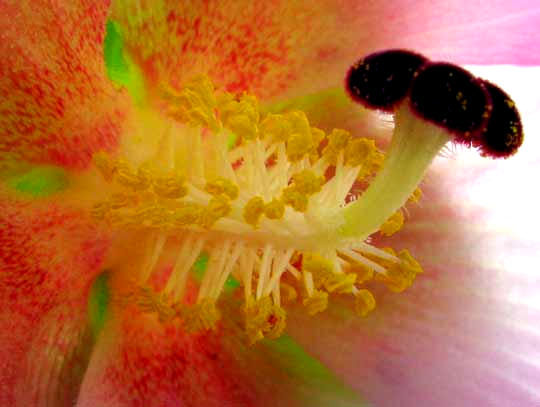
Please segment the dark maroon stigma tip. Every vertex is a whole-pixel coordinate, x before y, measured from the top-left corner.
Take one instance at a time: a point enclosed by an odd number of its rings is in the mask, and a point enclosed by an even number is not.
[[[482,131],[490,115],[491,105],[489,94],[480,81],[467,71],[457,66],[447,63],[433,63],[426,65],[420,69],[411,86],[410,95],[411,109],[420,117],[446,129],[455,136],[454,141],[470,145],[473,137]]]
[[[479,148],[482,156],[494,158],[507,158],[515,153],[523,143],[523,136],[522,125],[519,113],[512,99],[501,89],[497,86],[487,81],[481,80],[490,95],[492,102],[492,112],[483,132],[478,137],[474,139],[474,145]]]
[[[388,50],[371,54],[359,61],[350,68],[346,77],[346,88],[352,99],[369,108],[379,109],[390,113],[394,108],[406,95],[409,89],[415,73],[419,67],[423,65],[427,59],[423,56],[406,50]]]

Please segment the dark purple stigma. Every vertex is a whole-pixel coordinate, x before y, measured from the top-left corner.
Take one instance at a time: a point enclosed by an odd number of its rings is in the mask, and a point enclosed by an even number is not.
[[[413,80],[410,91],[410,104],[413,112],[422,118],[435,124],[447,130],[455,136],[455,141],[470,145],[472,144],[472,139],[483,130],[490,116],[492,106],[489,94],[481,81],[465,70],[457,66],[447,63],[432,63],[424,66]]]
[[[352,99],[367,107],[390,112],[400,103],[407,94],[416,71],[421,66],[426,62],[426,58],[419,54],[404,50],[389,50],[371,54],[362,59],[351,67],[346,77],[346,88]]]
[[[507,158],[515,153],[523,143],[523,131],[520,116],[515,104],[511,98],[501,89],[497,86],[487,81],[481,81],[489,93],[492,101],[492,112],[483,132],[473,141],[474,145],[479,148],[481,155],[493,158]]]

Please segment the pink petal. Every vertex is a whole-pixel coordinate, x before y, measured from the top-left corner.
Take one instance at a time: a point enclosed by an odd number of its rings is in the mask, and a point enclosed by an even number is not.
[[[351,19],[356,20],[358,15],[368,20],[378,17],[377,23],[366,29],[356,40],[360,43],[370,43],[370,50],[395,47],[412,48],[421,52],[432,58],[441,59],[462,64],[503,64],[536,65],[540,64],[540,6],[537,1],[527,0],[508,1],[500,0],[486,2],[481,0],[461,1],[427,0],[399,0],[390,2],[349,2]]]
[[[471,152],[460,152],[453,158],[440,158],[424,182],[425,197],[419,207],[410,209],[410,218],[403,231],[387,242],[398,248],[407,247],[422,263],[425,273],[419,276],[411,289],[401,294],[377,291],[378,309],[364,321],[332,310],[317,321],[297,314],[289,325],[296,338],[325,363],[341,375],[373,404],[379,406],[435,405],[440,406],[527,406],[540,404],[540,344],[538,292],[540,288],[539,236],[540,221],[537,215],[540,199],[535,189],[534,179],[540,168],[540,158],[537,134],[540,123],[537,118],[540,101],[536,81],[538,69],[511,69],[507,67],[499,71],[509,75],[499,80],[515,99],[524,117],[526,142],[517,156],[498,162],[482,160]],[[498,75],[487,77],[497,81]]]
[[[243,382],[244,376],[234,368],[230,354],[224,352],[218,335],[189,335],[171,325],[166,327],[151,316],[142,315],[138,313],[128,311],[109,321],[100,337],[91,360],[81,391],[78,406],[112,406],[158,406],[175,405],[188,406],[255,405],[254,394]]]
[[[128,407],[178,406],[293,406],[358,406],[362,404],[357,395],[338,381],[319,363],[306,354],[289,338],[247,346],[242,329],[230,320],[226,320],[218,332],[198,334],[186,334],[178,323],[165,326],[152,316],[141,314],[132,309],[121,311],[113,310],[98,341],[83,383],[77,406]]]
[[[2,190],[0,202],[0,332],[0,406],[23,406],[68,405],[77,393],[89,353],[92,338],[87,328],[86,310],[88,289],[102,262],[108,241],[77,211],[62,206],[52,201],[28,202],[21,199],[8,198]]]
[[[116,147],[125,102],[106,77],[102,49],[108,5],[108,1],[82,0],[50,1],[20,0],[0,3],[0,30],[2,38],[0,42],[0,126],[1,130],[0,157],[42,163],[50,163],[75,168],[85,167],[96,150]]]
[[[231,0],[188,3],[169,0],[158,4],[148,1],[126,6],[121,0],[113,10],[112,17],[123,25],[127,45],[155,86],[167,81],[178,87],[193,75],[207,73],[219,84],[232,91],[248,90],[266,99],[312,92],[342,83],[347,67],[368,52],[387,47],[417,48],[432,57],[464,62],[534,64],[540,62],[538,23],[540,11],[531,1],[483,3],[478,0],[458,2],[424,0],[420,2],[405,0],[386,2],[344,1],[293,2],[284,0],[260,2]]]

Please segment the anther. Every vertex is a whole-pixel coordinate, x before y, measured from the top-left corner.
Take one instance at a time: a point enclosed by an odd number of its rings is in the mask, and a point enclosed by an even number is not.
[[[361,289],[356,293],[355,310],[357,314],[363,317],[367,316],[371,311],[373,311],[376,305],[376,302],[374,297],[370,291],[366,289]]]

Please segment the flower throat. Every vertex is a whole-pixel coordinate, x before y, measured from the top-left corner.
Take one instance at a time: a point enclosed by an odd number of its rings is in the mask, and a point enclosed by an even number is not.
[[[264,337],[276,338],[284,331],[286,315],[284,307],[289,303],[300,302],[312,316],[327,307],[329,296],[345,294],[354,298],[354,310],[363,317],[375,308],[375,298],[365,286],[373,280],[386,284],[392,291],[401,292],[410,285],[421,268],[405,249],[397,254],[390,249],[382,250],[366,243],[365,237],[343,236],[339,232],[344,220],[340,213],[357,198],[351,187],[367,184],[382,165],[384,156],[370,139],[352,138],[347,131],[335,129],[329,134],[310,125],[304,113],[299,111],[261,116],[256,97],[247,94],[237,95],[216,91],[208,78],[200,76],[178,91],[168,88],[164,92],[166,119],[170,123],[159,141],[157,152],[138,163],[100,153],[95,155],[94,162],[106,181],[115,187],[109,199],[94,206],[93,216],[116,229],[149,231],[147,260],[136,272],[135,283],[122,296],[124,303],[138,306],[143,311],[157,314],[161,321],[181,323],[187,331],[195,332],[214,328],[222,316],[218,304],[227,281],[234,281],[242,285],[244,301],[242,309],[247,335],[252,343]],[[177,241],[176,259],[164,287],[157,292],[149,285],[166,243],[171,240]],[[193,279],[192,268],[202,255],[208,259],[194,302],[186,300],[186,285]],[[390,235],[402,228],[404,216],[400,209],[378,228],[384,235]],[[410,200],[418,201],[418,189]]]

